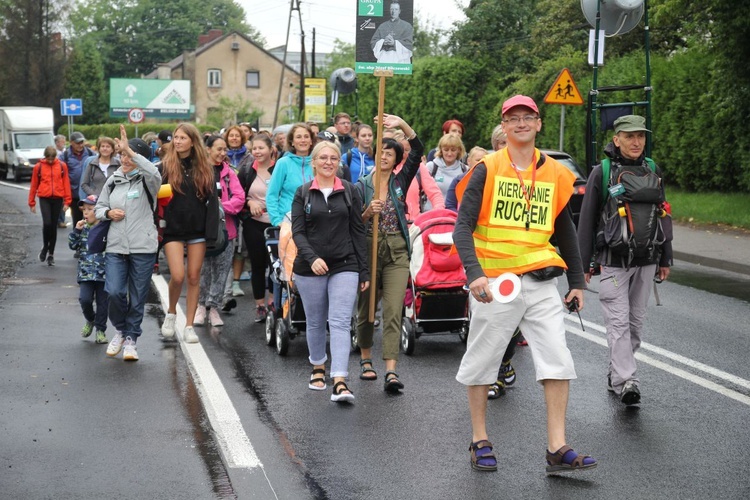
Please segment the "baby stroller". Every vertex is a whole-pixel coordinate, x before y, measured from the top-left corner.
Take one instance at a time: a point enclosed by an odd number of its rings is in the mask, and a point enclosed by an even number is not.
[[[274,307],[268,311],[265,324],[265,339],[268,346],[275,346],[278,354],[282,356],[286,355],[290,341],[306,328],[306,319],[300,295],[294,286],[292,278],[292,269],[297,250],[292,239],[291,224],[286,219],[281,225],[267,228],[264,233],[270,268],[269,272],[274,285]]]
[[[452,233],[457,219],[457,214],[449,210],[429,210],[418,216],[409,230],[412,247],[412,253],[410,265],[410,282],[405,302],[404,316],[402,320],[401,348],[407,356],[413,354],[416,340],[424,333],[457,333],[462,342],[466,342],[469,324],[468,311],[468,291],[466,287],[466,276],[460,259],[453,245]]]

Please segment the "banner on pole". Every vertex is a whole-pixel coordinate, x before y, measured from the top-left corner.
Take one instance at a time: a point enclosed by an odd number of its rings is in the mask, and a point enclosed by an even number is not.
[[[372,74],[375,69],[381,69],[392,70],[394,74],[412,74],[412,62],[414,35],[413,24],[414,0],[357,0],[356,60],[355,65],[355,72]]]

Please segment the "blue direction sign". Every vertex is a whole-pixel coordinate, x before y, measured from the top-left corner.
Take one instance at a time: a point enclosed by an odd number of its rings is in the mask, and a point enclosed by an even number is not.
[[[61,107],[61,116],[82,116],[83,112],[82,99],[61,99],[60,103]]]

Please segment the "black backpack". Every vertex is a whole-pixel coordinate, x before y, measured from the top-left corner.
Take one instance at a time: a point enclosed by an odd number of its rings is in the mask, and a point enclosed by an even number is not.
[[[643,259],[654,260],[666,239],[661,218],[666,215],[662,205],[665,201],[661,190],[661,178],[656,174],[654,161],[647,157],[644,165],[618,165],[612,171],[610,159],[606,158],[602,162],[602,195],[603,209],[597,233],[597,248],[608,248],[607,261],[603,263],[609,265],[613,257],[620,257],[625,267],[629,267],[633,259]]]

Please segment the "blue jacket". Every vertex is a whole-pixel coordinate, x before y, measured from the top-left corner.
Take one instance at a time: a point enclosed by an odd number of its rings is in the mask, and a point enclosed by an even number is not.
[[[96,281],[105,282],[105,257],[104,253],[89,253],[87,243],[89,231],[92,226],[86,222],[82,230],[74,229],[68,236],[68,245],[71,250],[80,252],[80,256],[78,262],[77,282]]]
[[[289,152],[276,162],[266,193],[266,204],[271,223],[274,227],[280,225],[287,213],[291,211],[293,200],[297,189],[305,183],[313,179],[311,156],[302,157]]]
[[[86,161],[90,157],[96,157],[98,154],[85,146],[80,156],[80,157],[73,153],[73,152],[70,146],[62,153],[58,157],[61,161],[65,162],[68,168],[68,173],[70,181],[71,191],[74,199],[78,199],[80,183]]]
[[[343,154],[343,158],[345,162],[349,158],[349,154],[351,154],[351,160],[348,164],[352,183],[356,183],[360,176],[364,176],[370,173],[375,164],[375,160],[369,154],[362,152],[357,148],[354,148],[347,153]]]

